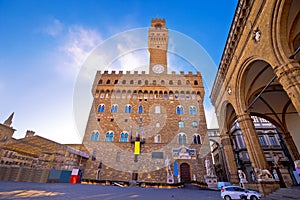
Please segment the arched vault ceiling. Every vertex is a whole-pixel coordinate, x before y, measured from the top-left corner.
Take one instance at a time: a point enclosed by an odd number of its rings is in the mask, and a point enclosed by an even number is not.
[[[256,61],[249,65],[248,71],[245,74],[244,90],[246,106],[251,113],[265,118],[277,124],[281,127],[286,127],[285,120],[288,115],[295,114],[296,112],[290,100],[285,92],[282,87],[276,79],[265,89],[263,93],[259,96],[260,92],[264,89],[274,76],[273,70],[269,64],[263,61]]]

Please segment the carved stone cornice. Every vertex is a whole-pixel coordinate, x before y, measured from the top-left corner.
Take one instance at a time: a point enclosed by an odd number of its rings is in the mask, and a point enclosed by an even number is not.
[[[210,97],[213,103],[216,99],[221,87],[222,83],[223,83],[230,64],[239,40],[243,31],[245,26],[245,22],[246,22],[250,12],[250,10],[251,6],[252,8],[253,0],[247,1],[243,0],[239,0],[231,26],[226,43],[222,56],[217,73]]]

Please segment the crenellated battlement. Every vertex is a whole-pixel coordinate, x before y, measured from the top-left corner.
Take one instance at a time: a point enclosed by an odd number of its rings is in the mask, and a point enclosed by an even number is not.
[[[148,75],[150,74],[145,72],[147,71],[127,71],[125,72],[121,70],[119,71],[111,70],[113,71],[104,70],[106,71],[97,71],[97,76],[102,75]],[[194,73],[190,71],[186,73],[184,71],[180,71],[179,73],[175,71],[170,72],[172,73],[167,74],[167,76],[176,75],[174,76],[178,75],[192,77],[201,77],[201,73],[197,71],[198,72]],[[159,76],[159,73],[158,75],[155,76]]]

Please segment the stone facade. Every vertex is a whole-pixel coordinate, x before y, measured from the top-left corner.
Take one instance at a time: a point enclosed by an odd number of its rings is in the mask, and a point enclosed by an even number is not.
[[[248,0],[246,1],[240,0],[238,4],[225,47],[211,94],[211,99],[214,106],[215,106],[226,160],[230,182],[234,183],[238,183],[237,174],[237,165],[230,140],[230,130],[236,119],[239,123],[252,168],[267,169],[272,169],[268,163],[258,138],[255,129],[251,116],[258,116],[266,119],[276,126],[277,131],[282,138],[282,144],[287,150],[286,156],[289,160],[290,165],[289,170],[292,177],[294,169],[293,162],[300,159],[299,153],[300,147],[300,136],[297,128],[300,121],[300,105],[299,101],[300,97],[300,78],[299,51],[295,50],[299,48],[300,40],[300,23],[299,16],[300,2],[296,0]],[[262,187],[277,188],[275,187],[268,187],[267,184],[261,184],[261,192],[265,192]]]
[[[206,123],[203,105],[204,89],[200,72],[194,74],[190,72],[177,74],[173,72],[168,75],[166,54],[168,41],[168,32],[163,19],[153,19],[149,32],[149,50],[150,54],[149,75],[145,72],[118,72],[98,71],[95,77],[92,92],[94,99],[83,140],[83,144],[93,157],[88,161],[84,176],[88,178],[96,178],[110,180],[118,180],[129,181],[134,180],[150,182],[166,182],[168,163],[175,175],[179,174],[184,181],[188,182],[193,179],[204,181],[205,170],[204,165],[205,156],[210,152]],[[135,141],[140,141],[140,155],[134,155]]]
[[[28,130],[24,138],[16,139],[13,136],[15,129],[11,126],[13,117],[13,113],[4,123],[0,123],[0,171],[7,174],[0,176],[0,180],[25,181],[39,181],[42,172],[43,175],[42,182],[46,182],[50,169],[63,170],[71,170],[78,167],[84,167],[89,156],[84,148],[81,144],[73,144],[67,145],[58,143],[36,135],[34,131]]]

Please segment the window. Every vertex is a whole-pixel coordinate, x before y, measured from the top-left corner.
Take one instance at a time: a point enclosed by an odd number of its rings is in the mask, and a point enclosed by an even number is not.
[[[108,79],[106,82],[106,84],[110,84],[110,80]]]
[[[155,113],[161,113],[161,111],[160,106],[155,106]]]
[[[193,143],[196,144],[201,144],[201,138],[199,134],[195,134],[194,136],[193,134]]]
[[[106,134],[105,141],[109,142],[113,142],[114,134],[113,132],[107,132]]]
[[[96,132],[95,135],[95,141],[98,141],[99,139],[99,132]]]
[[[277,141],[275,137],[276,136],[269,136],[270,144],[273,145],[278,145]]]
[[[195,106],[190,106],[190,114],[194,115],[198,112],[197,111]]]
[[[143,106],[139,106],[138,109],[138,114],[144,113],[143,112]]]
[[[156,80],[153,80],[153,85],[156,85]]]
[[[173,85],[173,81],[171,79],[169,82],[169,85]]]
[[[114,84],[118,84],[118,80],[116,80],[115,79]]]
[[[131,85],[135,83],[134,82],[133,80],[130,80],[130,83]]]
[[[161,141],[161,136],[160,135],[156,135],[154,138],[154,143],[160,143]]]
[[[105,105],[104,104],[100,104],[98,107],[98,112],[104,112]]]
[[[149,82],[147,81],[149,80],[145,80],[145,85],[148,85]]]
[[[178,144],[186,144],[187,138],[186,139],[186,134],[182,133],[178,134]]]
[[[165,81],[163,80],[161,80],[161,85],[165,85]]]
[[[265,140],[263,136],[259,136],[259,140],[261,145],[263,146],[267,145],[266,144]]]
[[[128,104],[128,105],[125,106],[125,113],[131,113],[132,111],[132,106]]]
[[[177,85],[181,85],[181,80],[178,80],[178,81]]]
[[[141,85],[141,80],[138,80],[138,85]]]
[[[93,141],[95,141],[95,134],[96,133],[92,132],[90,140]]]
[[[180,105],[176,107],[176,114],[183,114],[184,112],[183,106]]]
[[[123,85],[126,84],[126,80],[122,80],[122,83]]]
[[[198,81],[196,79],[194,82],[194,85],[198,85]]]
[[[178,127],[180,128],[184,128],[184,123],[185,122],[181,121],[179,122],[178,123]]]
[[[117,104],[113,104],[111,108],[111,112],[113,113],[117,113],[118,111],[118,105]]]
[[[194,128],[198,128],[198,122],[194,121],[192,123],[192,127]]]
[[[96,150],[93,150],[92,159],[94,162],[96,159]]]
[[[128,133],[126,132],[122,132],[120,138],[120,142],[128,142]]]
[[[98,83],[98,84],[102,84],[103,82],[103,80],[101,78]]]
[[[141,124],[143,122],[143,118],[141,118],[139,120]]]

